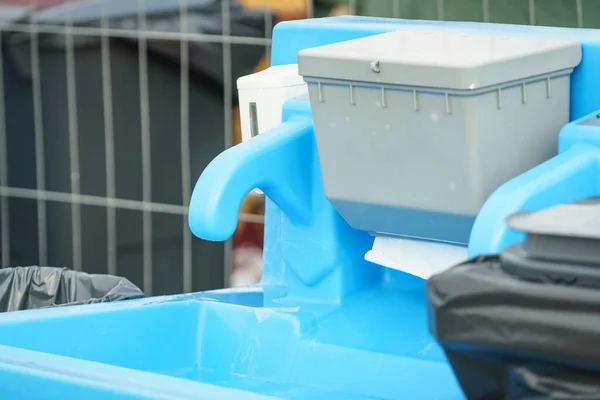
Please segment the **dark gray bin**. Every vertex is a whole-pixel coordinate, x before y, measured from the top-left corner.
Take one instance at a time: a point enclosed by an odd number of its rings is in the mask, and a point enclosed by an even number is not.
[[[148,80],[151,147],[152,202],[182,205],[180,123],[180,88],[179,41],[148,41]],[[141,117],[138,48],[135,40],[113,39],[110,44],[115,152],[116,198],[142,201]],[[10,187],[36,189],[32,70],[29,35],[4,35],[3,52]],[[75,37],[75,74],[79,147],[81,194],[106,197],[105,137],[100,39],[88,37]],[[222,44],[216,43],[190,44],[189,126],[190,130],[191,186],[207,164],[224,149],[224,108],[222,62]],[[40,35],[40,65],[45,157],[46,190],[70,193],[69,128],[66,55],[63,35]],[[160,213],[153,213],[153,294],[177,293],[183,291],[183,215]],[[141,287],[143,280],[143,254],[142,211],[117,209],[117,273]],[[37,210],[36,199],[10,198],[10,265],[38,264]],[[81,239],[84,270],[90,273],[107,273],[107,211],[105,207],[81,205],[82,234]],[[72,266],[71,204],[48,201],[47,207],[48,265]],[[224,244],[193,239],[193,291],[224,287]],[[233,80],[251,72],[264,52],[262,46],[232,45]],[[239,13],[242,22],[240,36],[264,36],[265,15],[248,14],[245,21]],[[165,13],[165,2],[161,0],[159,18],[153,19],[152,9],[148,13],[148,28],[160,23],[162,30],[176,22]],[[205,33],[221,30],[220,23],[213,27],[202,23],[190,4],[190,28]],[[219,1],[197,1],[198,5],[214,7],[205,15],[219,21],[221,17],[215,8]],[[40,14],[53,23],[57,23],[58,10]],[[111,20],[112,27],[133,22],[120,18]],[[89,13],[80,19],[90,25]],[[179,1],[175,1],[173,9],[179,12]],[[235,19],[232,23],[232,34],[236,34]],[[81,6],[94,6],[93,2]]]

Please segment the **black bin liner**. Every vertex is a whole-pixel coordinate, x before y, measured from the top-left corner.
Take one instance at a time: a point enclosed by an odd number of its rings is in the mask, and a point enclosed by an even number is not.
[[[507,222],[512,229],[527,233],[523,243],[506,248],[501,254],[472,259],[430,278],[427,287],[430,330],[443,347],[462,389],[469,399],[600,399],[600,283],[600,204],[598,199],[589,199],[581,202],[563,205],[532,213],[520,213],[510,217]]]
[[[32,266],[0,269],[0,312],[4,312],[44,308],[53,306],[97,303],[139,298],[143,297],[144,293],[127,279],[108,275],[93,275],[62,268]]]

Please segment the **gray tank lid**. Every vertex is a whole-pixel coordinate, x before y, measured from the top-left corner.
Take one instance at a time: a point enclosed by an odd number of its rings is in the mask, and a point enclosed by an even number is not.
[[[401,30],[299,51],[299,72],[306,78],[340,80],[415,87],[444,88],[454,90],[474,90],[515,81],[527,80],[537,76],[571,70],[581,62],[581,46],[579,42],[561,40],[442,31]]]

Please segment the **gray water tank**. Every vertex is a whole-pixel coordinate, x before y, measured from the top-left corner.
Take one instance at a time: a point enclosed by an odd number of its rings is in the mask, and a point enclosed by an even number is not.
[[[570,74],[582,59],[580,42],[438,31],[402,30],[300,51],[299,56],[299,71],[308,84],[326,196],[352,227],[365,231],[462,243],[467,242],[474,219],[485,201],[500,185],[555,155],[559,130],[569,121]]]

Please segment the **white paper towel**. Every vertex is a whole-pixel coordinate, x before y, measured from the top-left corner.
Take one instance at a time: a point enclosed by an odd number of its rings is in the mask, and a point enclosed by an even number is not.
[[[386,267],[398,270],[426,279],[435,274],[443,271],[461,262],[465,261],[468,257],[466,246],[453,245],[449,244],[378,235],[375,238],[373,248],[364,255],[366,260]]]

